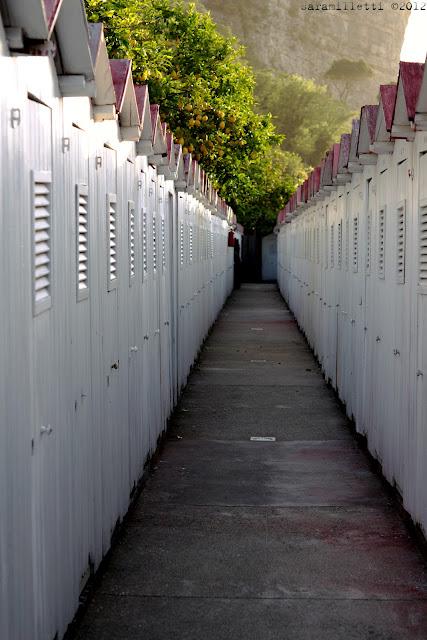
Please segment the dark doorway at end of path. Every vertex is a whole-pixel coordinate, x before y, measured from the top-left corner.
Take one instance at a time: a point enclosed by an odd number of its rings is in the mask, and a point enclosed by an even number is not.
[[[242,281],[248,283],[257,283],[262,281],[262,237],[258,234],[244,231],[246,232],[242,239]]]
[[[263,236],[255,232],[245,232],[245,234],[242,239],[242,282],[249,283],[275,283],[277,279],[277,257],[276,238],[274,234]]]

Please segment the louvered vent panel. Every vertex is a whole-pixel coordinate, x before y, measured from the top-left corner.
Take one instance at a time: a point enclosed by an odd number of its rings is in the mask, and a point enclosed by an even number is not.
[[[34,313],[36,314],[48,309],[51,305],[51,192],[51,172],[35,172],[32,174],[33,190],[33,295]]]
[[[162,217],[161,222],[161,230],[162,250],[162,268],[165,269],[166,265],[166,247],[165,226],[165,221]]]
[[[419,221],[419,280],[421,285],[427,285],[427,203],[420,208]]]
[[[157,267],[157,247],[156,242],[157,244],[156,227],[156,215],[157,214],[153,213],[152,224],[152,240],[153,262],[153,271],[156,271]]]
[[[317,254],[317,263],[321,262],[320,261],[320,229],[321,228],[317,227],[316,232]]]
[[[133,202],[129,200],[128,205],[128,223],[129,245],[128,249],[129,263],[129,274],[130,280],[136,276],[136,231],[135,210],[135,206]]]
[[[379,211],[379,220],[378,253],[378,275],[381,279],[385,277],[385,210],[384,208]]]
[[[353,272],[357,273],[358,269],[358,252],[359,238],[359,234],[358,217],[354,217],[353,222]]]
[[[406,207],[404,203],[397,208],[397,233],[396,237],[397,241],[397,254],[396,267],[397,271],[396,276],[398,284],[404,284],[405,280],[405,266],[406,258],[405,254],[406,238]]]
[[[107,197],[107,222],[108,244],[108,253],[107,257],[108,263],[108,287],[109,289],[114,287],[117,281],[118,272],[117,255],[118,242],[117,231],[117,206],[116,195],[110,194]]]
[[[324,248],[324,266],[327,270],[329,262],[328,249],[328,229],[326,223],[323,230],[323,234],[324,242],[323,244]]]
[[[331,225],[330,230],[330,269],[334,268],[335,264],[335,250],[334,241],[335,243],[334,225]]]
[[[338,268],[341,269],[342,267],[342,222],[339,222],[338,225]]]
[[[193,227],[191,224],[189,227],[189,258],[191,264],[193,261]]]
[[[366,229],[366,258],[365,269],[367,274],[369,274],[371,269],[371,239],[372,235],[371,230],[371,213],[369,212],[367,216]]]
[[[213,260],[214,254],[214,242],[213,233],[214,232],[210,231],[210,245],[211,249],[210,256]]]
[[[89,238],[88,203],[88,189],[87,185],[76,185],[76,213],[77,257],[77,296],[79,300],[83,299],[87,297],[89,285],[88,276],[89,252],[89,246],[88,242]]]
[[[350,259],[349,255],[350,251],[350,222],[348,218],[346,221],[345,242],[345,267],[348,272],[349,267],[349,263]]]
[[[184,224],[182,221],[180,224],[180,239],[179,237],[180,243],[180,263],[182,267],[184,264]]]
[[[147,227],[147,211],[143,210],[142,217],[142,238],[143,260],[143,271],[145,274],[148,273],[148,241],[147,232],[148,234]]]

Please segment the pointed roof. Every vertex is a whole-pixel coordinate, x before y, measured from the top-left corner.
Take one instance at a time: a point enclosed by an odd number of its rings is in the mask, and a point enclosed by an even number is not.
[[[193,158],[192,161],[193,166],[192,170],[193,182],[193,188],[197,193],[200,189],[200,166],[196,159]]]
[[[340,152],[340,143],[335,143],[332,148],[333,157],[332,176],[333,182],[336,182],[337,177],[338,173],[339,158]]]
[[[397,92],[397,85],[391,84],[387,85],[380,85],[380,108],[383,111],[385,127],[388,132],[390,132],[392,127],[393,117],[395,107]]]
[[[194,182],[193,177],[193,167],[192,156],[189,152],[183,156],[184,166],[184,172],[186,179],[187,188],[192,186],[193,182]]]
[[[179,191],[185,191],[187,186],[185,170],[184,161],[184,157],[182,151],[182,145],[175,143],[174,145],[176,169],[175,182],[175,188]]]
[[[344,177],[349,174],[348,169],[349,156],[350,152],[351,138],[351,134],[342,134],[340,142],[340,150],[338,162],[338,176],[342,176]],[[351,174],[349,177],[351,178]]]
[[[372,144],[372,150],[377,153],[393,153],[394,141],[391,137],[391,132],[393,121],[393,116],[397,94],[397,85],[380,85],[380,97],[376,123],[374,140]]]
[[[96,89],[96,94],[93,98],[93,104],[97,107],[104,107],[104,109],[94,109],[95,119],[112,119],[115,117],[116,110],[115,109],[116,97],[108,55],[102,23],[88,23],[89,46],[94,70]],[[100,114],[99,118],[95,114]]]
[[[118,113],[121,113],[124,103],[127,84],[129,83],[131,75],[131,60],[123,59],[119,59],[117,60],[110,60],[110,65],[116,99],[116,108]]]
[[[211,198],[212,206],[214,210],[217,208],[218,202],[218,198],[219,198],[217,190],[212,187],[212,194]]]
[[[397,138],[410,139],[414,139],[414,127],[415,113],[419,95],[423,79],[424,64],[411,62],[400,62],[397,90],[391,133],[393,137]]]
[[[198,189],[196,189],[200,198],[200,199],[204,200],[205,199],[206,191],[206,174],[204,170],[202,169],[200,165],[199,166],[199,178]]]
[[[377,154],[373,152],[372,148],[375,138],[376,126],[379,108],[378,105],[367,105],[361,108],[359,136],[358,138],[357,155],[361,164],[375,164],[377,160]]]
[[[348,164],[348,168],[350,172],[361,172],[362,168],[357,153],[358,141],[359,137],[360,125],[360,119],[353,119],[352,124],[352,129],[350,143],[349,157]]]
[[[136,97],[139,116],[141,123],[148,127],[148,123],[151,130],[150,104],[149,103],[149,91],[147,85],[134,85],[134,88]]]
[[[140,123],[138,106],[131,71],[131,60],[110,60],[110,66],[116,98],[116,109],[119,117],[122,139],[132,141],[138,141],[140,136]]]
[[[153,138],[149,98],[148,85],[134,85],[134,88],[137,105],[141,131],[139,142],[137,144],[137,151],[138,155],[149,156],[153,154],[152,136]]]
[[[423,130],[427,130],[427,64],[425,64],[424,67],[423,77],[419,93],[416,109],[415,121],[417,125],[417,127]]]
[[[51,30],[58,15],[61,4],[63,0],[44,0],[44,5],[47,23],[49,30]]]
[[[308,179],[306,179],[303,184],[303,201],[304,203],[308,202],[309,198],[309,188],[308,190],[309,184]]]
[[[327,152],[327,154],[325,157],[323,167],[321,179],[321,184],[322,188],[329,187],[333,186],[332,185],[333,159],[333,148]]]
[[[67,76],[83,76],[87,83],[91,83],[85,95],[94,96],[96,92],[94,69],[89,41],[89,33],[85,10],[82,0],[65,0],[61,2],[49,1],[50,9],[49,19],[51,25],[54,25],[61,57],[62,75]]]
[[[321,175],[322,169],[321,165],[318,165],[313,171],[313,179],[314,195],[315,195],[319,192],[320,188]]]
[[[167,163],[159,167],[158,170],[160,174],[164,175],[166,179],[175,179],[176,172],[177,168],[176,161],[174,140],[172,132],[166,131],[167,157]],[[163,130],[165,130],[166,125],[163,125]]]
[[[416,108],[424,74],[424,63],[408,62],[400,62],[400,76],[399,80],[402,86],[406,105],[408,120],[414,120]]]
[[[155,165],[160,165],[167,164],[168,161],[167,156],[167,145],[165,137],[164,137],[162,124],[160,118],[160,106],[155,104],[150,106],[151,127],[152,133],[152,141],[153,153],[148,160]]]

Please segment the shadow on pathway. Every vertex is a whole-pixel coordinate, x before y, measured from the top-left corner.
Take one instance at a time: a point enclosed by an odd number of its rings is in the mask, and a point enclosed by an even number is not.
[[[295,323],[277,291],[271,286],[249,285],[234,294],[221,315],[192,374],[177,411],[165,449],[134,510],[74,638],[80,640],[427,640],[427,571],[423,557],[412,540],[381,480],[371,472],[365,453],[357,446],[341,407],[322,379],[321,373]],[[250,437],[275,437],[276,441],[255,443]]]

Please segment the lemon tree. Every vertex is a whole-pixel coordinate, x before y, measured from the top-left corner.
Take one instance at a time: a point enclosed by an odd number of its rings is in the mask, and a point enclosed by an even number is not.
[[[271,228],[278,210],[282,207],[301,178],[301,168],[289,174],[290,160],[278,151],[283,139],[276,131],[271,115],[256,113],[254,94],[255,79],[252,70],[244,61],[244,51],[235,38],[221,35],[209,14],[198,12],[194,5],[172,0],[85,0],[89,21],[103,21],[108,49],[111,57],[132,59],[134,81],[149,84],[151,101],[160,104],[162,119],[167,122],[184,151],[193,153],[211,177],[220,194],[234,209],[240,221],[249,228],[262,230]]]

